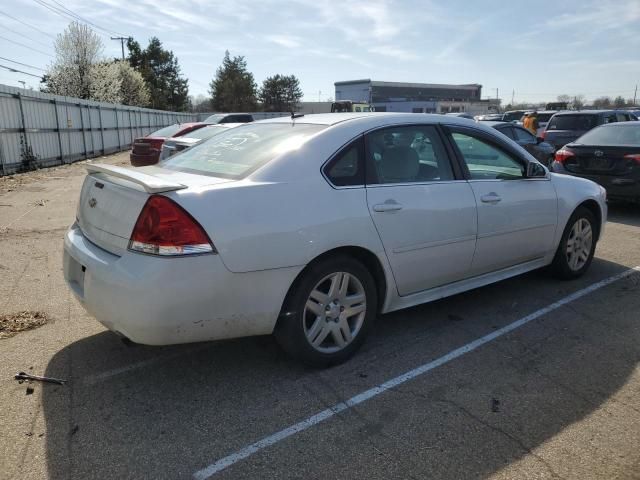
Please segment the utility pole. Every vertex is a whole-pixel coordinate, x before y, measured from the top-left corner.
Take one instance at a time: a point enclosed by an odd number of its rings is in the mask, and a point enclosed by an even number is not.
[[[636,83],[634,94],[634,98],[633,102],[634,106],[636,105],[636,101],[638,86]]]
[[[318,95],[318,102],[321,102],[321,90],[319,90]]]
[[[512,96],[511,105],[513,105],[514,104],[515,90],[514,88],[512,91]]]
[[[26,88],[26,82],[21,80],[17,80],[19,81],[17,82],[22,84],[22,87],[23,89]]]
[[[124,42],[128,40],[131,37],[110,37],[112,41],[113,40],[119,40],[121,43],[122,55],[122,59],[124,62],[125,58],[124,47]]]

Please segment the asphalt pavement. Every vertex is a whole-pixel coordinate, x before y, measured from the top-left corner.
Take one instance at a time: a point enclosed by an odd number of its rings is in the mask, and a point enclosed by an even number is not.
[[[345,364],[324,370],[312,370],[288,360],[270,336],[169,347],[127,346],[83,311],[64,285],[61,266],[62,236],[73,218],[84,171],[80,164],[0,180],[0,314],[32,309],[46,312],[53,319],[42,327],[0,341],[0,479],[178,478],[249,479],[275,478],[308,479],[468,478],[519,479],[639,479],[640,467],[640,272],[628,272],[640,264],[640,206],[611,205],[609,222],[589,273],[577,281],[559,282],[541,270],[429,304],[379,317],[375,330],[359,353]],[[19,371],[67,379],[65,386],[34,383],[32,395],[12,378]],[[126,163],[126,153],[103,159],[118,164]]]

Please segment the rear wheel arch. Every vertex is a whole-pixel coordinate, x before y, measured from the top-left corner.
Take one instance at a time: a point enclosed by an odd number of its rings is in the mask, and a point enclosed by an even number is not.
[[[286,315],[285,309],[289,299],[302,278],[312,266],[329,259],[340,257],[346,257],[354,259],[361,263],[369,272],[373,278],[376,286],[378,301],[377,310],[380,311],[384,303],[388,289],[387,281],[383,267],[378,257],[372,252],[366,248],[354,246],[345,246],[329,250],[317,256],[306,265],[298,274],[292,283],[283,301],[281,309],[281,315]]]

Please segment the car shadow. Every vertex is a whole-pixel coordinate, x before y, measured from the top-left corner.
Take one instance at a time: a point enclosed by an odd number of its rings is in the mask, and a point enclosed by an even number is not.
[[[640,226],[640,203],[609,202],[608,207],[608,221],[610,222],[623,224],[636,227]]]
[[[597,258],[587,276],[575,282],[557,282],[539,271],[425,305],[379,317],[377,328],[362,350],[347,363],[324,371],[309,369],[289,360],[270,337],[257,337],[218,342],[167,347],[128,346],[109,331],[81,339],[58,352],[48,364],[45,375],[69,380],[66,386],[43,385],[48,478],[189,478],[195,471],[236,450],[353,395],[444,354],[590,284],[627,268]],[[617,392],[637,366],[638,355],[617,356],[603,363],[603,346],[610,348],[623,338],[640,345],[640,331],[629,322],[616,324],[615,328],[601,328],[590,322],[576,322],[584,342],[574,350],[564,341],[540,343],[551,327],[554,335],[578,335],[573,332],[559,333],[552,326],[535,323],[509,351],[515,359],[532,354],[532,344],[545,354],[537,365],[562,365],[553,372],[555,382],[581,394],[541,399],[545,413],[530,421],[525,410],[511,415],[510,422],[535,423],[525,451],[518,442],[507,442],[479,457],[475,450],[448,444],[441,458],[455,459],[457,470],[438,471],[438,478],[461,478],[467,471],[480,478],[505,468],[505,457],[513,462],[595,410]],[[456,378],[466,366],[453,363],[437,391],[424,391],[423,408],[437,407],[459,383]],[[476,366],[478,384],[494,382],[495,368]],[[513,382],[519,385],[536,382],[522,366]],[[318,471],[306,470],[315,479],[326,475],[318,463]],[[455,430],[443,417],[438,419],[439,428]],[[479,444],[488,441],[479,434],[468,439]],[[347,476],[365,478],[367,472],[355,470]],[[274,475],[272,470],[252,478]],[[474,363],[471,353],[463,361]],[[596,335],[598,342],[584,340]],[[419,386],[408,384],[406,388],[415,390]],[[276,455],[269,463],[279,463]],[[577,374],[588,371],[588,378]]]

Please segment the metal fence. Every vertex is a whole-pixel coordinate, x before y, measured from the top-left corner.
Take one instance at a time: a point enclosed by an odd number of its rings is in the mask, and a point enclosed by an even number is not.
[[[197,121],[197,114],[164,111],[84,100],[76,98],[47,94],[35,91],[0,85],[0,176],[34,168],[58,165],[129,149],[135,137],[144,136],[159,128],[175,123]]]

